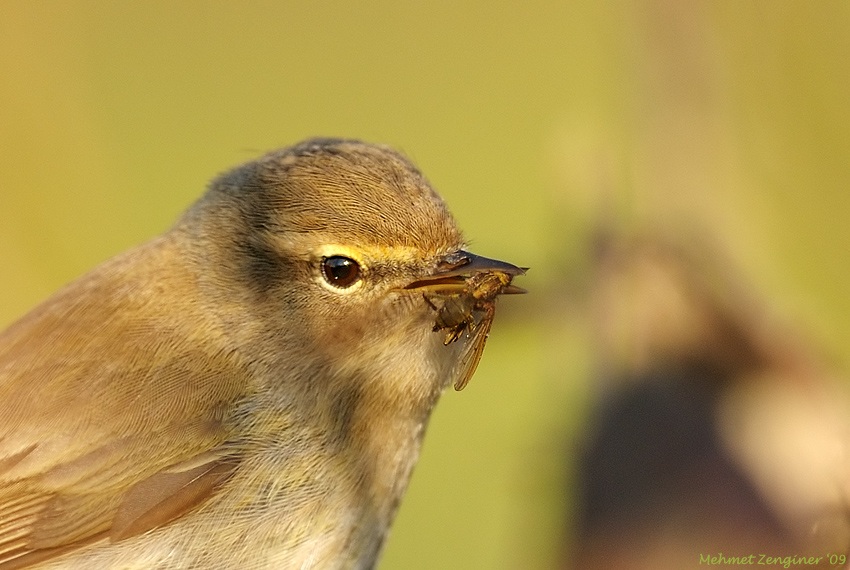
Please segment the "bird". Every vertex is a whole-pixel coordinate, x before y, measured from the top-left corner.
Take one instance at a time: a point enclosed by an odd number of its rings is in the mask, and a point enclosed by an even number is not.
[[[348,139],[314,138],[268,153],[216,177],[204,194],[163,234],[100,265],[63,288],[0,333],[0,568],[157,569],[371,568],[375,565],[417,460],[429,417],[441,394],[452,384],[463,389],[474,371],[488,336],[498,296],[526,292],[511,282],[528,269],[472,254],[446,205],[417,167],[404,155],[387,146]]]

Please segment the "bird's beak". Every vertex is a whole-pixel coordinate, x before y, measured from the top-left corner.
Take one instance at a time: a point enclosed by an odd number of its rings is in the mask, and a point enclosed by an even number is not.
[[[465,251],[461,250],[447,255],[440,260],[432,274],[423,278],[413,281],[403,288],[407,290],[414,289],[437,294],[455,294],[463,292],[466,288],[468,278],[475,274],[482,273],[501,273],[507,275],[511,278],[524,274],[528,268],[523,268],[504,262],[476,255]],[[526,293],[526,290],[509,284],[500,293],[505,294],[519,294]]]

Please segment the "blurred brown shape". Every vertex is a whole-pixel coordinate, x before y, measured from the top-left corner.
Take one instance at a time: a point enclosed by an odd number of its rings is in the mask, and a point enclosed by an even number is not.
[[[685,248],[662,236],[623,237],[602,230],[594,243],[590,308],[598,368],[594,384],[598,389],[578,469],[578,497],[567,568],[678,569],[700,566],[700,556],[745,556],[763,553],[772,556],[823,556],[821,567],[831,567],[825,555],[846,553],[850,542],[848,491],[850,420],[845,380],[837,378],[816,345],[772,314],[771,303],[748,290],[729,263],[708,257],[705,245]]]

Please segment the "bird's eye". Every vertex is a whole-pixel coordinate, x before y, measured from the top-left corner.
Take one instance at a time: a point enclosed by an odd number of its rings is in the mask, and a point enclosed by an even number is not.
[[[347,257],[341,256],[332,256],[323,258],[322,263],[322,274],[326,281],[331,285],[338,288],[348,288],[360,279],[361,273],[359,264],[355,261]]]

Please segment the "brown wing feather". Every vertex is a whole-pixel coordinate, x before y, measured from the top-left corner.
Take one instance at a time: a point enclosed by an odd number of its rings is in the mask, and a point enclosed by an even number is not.
[[[54,556],[109,535],[113,541],[165,524],[202,503],[233,468],[235,460],[214,451],[229,437],[227,411],[243,394],[250,376],[219,327],[202,307],[189,301],[201,298],[194,277],[185,269],[172,242],[162,239],[110,262],[69,286],[0,335],[0,566],[3,570]]]
[[[138,483],[125,494],[110,531],[111,541],[117,541],[139,534],[167,523],[189,511],[209,497],[213,490],[229,477],[235,467],[233,463],[225,461],[212,461],[185,471],[166,471],[158,473]]]

